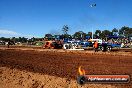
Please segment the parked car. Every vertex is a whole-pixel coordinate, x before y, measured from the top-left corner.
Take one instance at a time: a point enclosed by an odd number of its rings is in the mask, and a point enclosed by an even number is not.
[[[0,41],[0,45],[5,45],[5,42],[4,41]]]

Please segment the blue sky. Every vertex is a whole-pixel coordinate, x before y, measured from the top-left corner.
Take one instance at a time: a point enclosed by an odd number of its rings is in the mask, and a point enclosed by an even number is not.
[[[114,28],[120,28],[123,26],[127,26],[132,27],[132,4],[131,6],[132,0],[0,0],[0,36],[9,37],[16,36],[14,37],[20,36],[33,37],[31,36],[39,37],[43,37],[45,33],[59,34],[63,34],[62,30],[61,32],[63,25],[69,25],[70,29],[68,34],[72,34],[77,31],[83,31],[87,33],[87,32],[98,29],[102,30],[109,29],[107,30],[111,30]],[[97,5],[96,7],[92,8],[89,6],[94,3],[98,4]]]

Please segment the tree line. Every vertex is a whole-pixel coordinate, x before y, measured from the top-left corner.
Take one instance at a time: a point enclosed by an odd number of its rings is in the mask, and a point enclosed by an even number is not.
[[[115,28],[110,31],[111,30],[96,30],[94,34],[93,32],[93,38],[105,39],[106,37],[111,36],[122,36],[128,38],[126,37],[132,36],[132,28],[124,26],[125,27],[123,27],[120,29]],[[64,25],[62,29],[63,33],[63,34],[60,35],[62,39],[65,38],[70,38],[79,39],[80,40],[81,39],[92,38],[92,32],[90,31],[86,33],[82,31],[75,32],[73,35],[68,34],[69,28],[67,25]],[[55,35],[49,34],[45,34],[45,38],[53,38],[54,36]]]
[[[7,41],[18,42],[25,43],[29,42],[27,43],[38,41],[42,41],[44,39],[42,38],[36,38],[34,37],[29,39],[24,37],[17,37],[19,38],[14,37],[10,38],[0,37],[0,41],[9,42]]]
[[[15,38],[15,37],[10,38],[0,37],[0,41],[4,41],[6,42],[10,41],[19,42],[26,43],[24,42],[29,42],[42,41],[44,38],[49,39],[56,39],[54,38],[63,39],[67,39],[65,38],[69,39],[67,38],[72,39],[76,39],[80,40],[83,39],[92,38],[92,32],[90,31],[86,33],[82,31],[78,31],[76,32],[72,35],[68,33],[69,29],[70,29],[68,25],[64,25],[62,28],[63,34],[58,35],[46,34],[45,34],[43,38],[34,38],[34,37],[29,39],[24,37]],[[105,39],[106,37],[111,36],[122,36],[128,38],[130,36],[132,36],[132,28],[124,26],[124,27],[119,28],[121,29],[117,29],[115,28],[110,31],[111,30],[96,30],[94,34],[93,33],[93,38]]]

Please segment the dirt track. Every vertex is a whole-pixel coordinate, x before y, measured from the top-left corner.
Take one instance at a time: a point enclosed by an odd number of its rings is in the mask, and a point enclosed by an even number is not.
[[[61,52],[57,50],[51,51],[53,50],[47,50],[42,51],[36,50],[37,51],[32,50],[28,50],[10,49],[6,50],[8,49],[2,50],[1,48],[0,53],[0,66],[3,67],[8,67],[12,69],[15,68],[22,70],[30,71],[31,72],[40,73],[43,75],[57,76],[62,78],[66,78],[68,82],[69,81],[72,79],[75,80],[78,74],[77,70],[79,66],[81,66],[86,70],[86,74],[130,74],[132,77],[132,53],[125,54],[123,53],[107,53],[105,54],[101,52],[96,53],[90,52],[85,53],[85,51],[79,52],[75,51],[67,52],[64,51],[60,53]],[[120,88],[131,88],[132,86],[132,82],[130,85],[130,83],[128,84],[110,84]],[[104,83],[103,85],[105,85]],[[121,54],[123,55],[120,55]]]

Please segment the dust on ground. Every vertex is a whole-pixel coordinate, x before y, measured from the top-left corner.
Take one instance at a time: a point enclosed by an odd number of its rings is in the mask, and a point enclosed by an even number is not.
[[[42,50],[36,49],[38,50],[32,49],[0,49],[0,84],[1,88],[130,88],[132,87],[132,83],[131,82],[127,84],[86,84],[82,86],[76,83],[76,77],[78,76],[78,72],[77,70],[79,66],[84,66],[82,67],[86,70],[86,74],[129,74],[132,78],[132,54],[130,53],[125,53],[121,52],[117,53],[106,53],[100,52],[96,53],[87,51],[74,51],[54,50]]]

